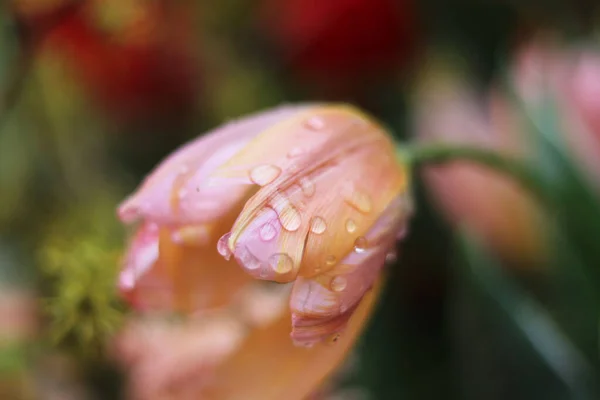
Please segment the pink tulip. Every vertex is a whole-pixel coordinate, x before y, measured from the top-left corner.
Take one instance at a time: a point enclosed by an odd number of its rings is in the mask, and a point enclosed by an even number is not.
[[[253,115],[226,125],[188,144],[166,159],[119,208],[120,218],[127,223],[142,221],[137,233],[132,239],[119,284],[126,298],[139,309],[172,309],[195,313],[200,322],[208,310],[216,310],[243,323],[248,330],[213,366],[247,352],[258,354],[264,364],[275,356],[291,378],[303,368],[300,393],[308,393],[341,359],[358,335],[368,316],[373,300],[361,301],[377,283],[386,259],[394,249],[396,239],[405,229],[410,210],[407,169],[397,161],[394,143],[380,126],[357,110],[346,106],[309,104],[281,108]],[[259,280],[291,284],[289,312],[277,306],[289,291],[278,296],[267,306],[261,306]],[[238,381],[241,387],[258,385],[269,371],[259,371],[241,358],[235,374],[252,371],[254,379]],[[272,352],[259,345],[265,336],[277,351]],[[284,326],[288,331],[291,318],[292,338],[280,336]],[[280,387],[291,383],[282,378]],[[313,349],[295,348],[293,343]],[[328,342],[338,342],[334,347],[327,347]]]
[[[600,118],[600,102],[593,96],[600,91],[600,56],[578,50],[566,49],[550,41],[532,41],[517,52],[510,70],[515,93],[525,106],[524,108],[497,90],[479,95],[457,76],[440,81],[432,81],[420,91],[415,126],[419,140],[427,142],[447,142],[460,145],[481,146],[512,156],[523,158],[532,157],[536,155],[532,140],[537,131],[531,127],[531,120],[523,116],[542,105],[542,101],[549,98],[556,102],[556,117],[565,147],[585,175],[589,176],[591,184],[600,185]],[[526,190],[516,185],[511,178],[465,161],[448,166],[429,168],[425,175],[432,196],[439,208],[452,223],[466,226],[477,233],[497,251],[517,262],[537,263],[544,254],[543,216],[539,206]]]

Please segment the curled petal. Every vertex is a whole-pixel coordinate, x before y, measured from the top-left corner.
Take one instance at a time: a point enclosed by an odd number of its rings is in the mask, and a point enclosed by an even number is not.
[[[145,223],[139,229],[130,242],[128,251],[125,257],[122,270],[119,276],[118,285],[121,294],[132,304],[136,302],[136,297],[134,291],[138,280],[143,276],[154,266],[158,259],[159,253],[159,229],[157,225],[152,223]]]
[[[347,255],[341,262],[328,272],[311,278],[299,277],[295,282],[290,302],[292,313],[292,338],[297,344],[310,345],[324,340],[341,332],[366,292],[370,290],[379,275],[389,253],[394,247],[397,235],[406,230],[407,202],[406,196],[400,196],[393,201],[367,234],[356,241],[354,250]]]
[[[220,223],[209,227],[197,226],[187,226],[175,228],[161,227],[149,222],[142,224],[130,244],[119,280],[119,286],[122,296],[137,310],[170,310],[186,312],[194,312],[227,304],[232,296],[251,280],[249,276],[240,272],[236,265],[227,262],[214,250],[219,237],[234,220],[237,212],[230,212]],[[199,241],[187,242],[181,238],[190,232],[205,232],[208,236]]]
[[[325,106],[304,111],[278,126],[259,135],[227,163],[213,172],[212,178],[222,180],[236,180],[248,176],[261,188],[248,201],[225,241],[228,249],[248,272],[256,278],[290,283],[297,276],[309,277],[321,274],[331,269],[347,254],[351,252],[357,239],[365,234],[396,195],[405,191],[407,186],[406,170],[398,164],[393,143],[382,128],[351,107],[339,106]]]
[[[243,292],[239,299],[241,305],[234,314],[224,309],[179,326],[160,324],[134,323],[118,336],[115,345],[115,356],[130,371],[131,387],[138,398],[148,398],[233,399],[296,400],[305,399],[342,361],[360,333],[372,309],[379,286],[366,296],[357,308],[344,335],[333,345],[329,343],[316,344],[311,350],[294,346],[289,337],[290,313],[284,308],[275,303],[286,303],[279,295],[288,290],[273,292],[262,285]],[[255,329],[246,329],[246,323],[250,323]],[[237,320],[236,315],[244,318]]]
[[[118,210],[119,217],[127,223],[142,219],[150,220],[160,224],[197,224],[216,220],[229,211],[245,194],[251,183],[247,177],[235,181],[229,180],[228,185],[220,184],[211,184],[207,179],[212,172],[243,149],[256,135],[310,106],[304,105],[293,107],[284,107],[266,112],[259,113],[235,122],[229,123],[186,145],[162,162],[145,180],[137,192],[122,203]]]

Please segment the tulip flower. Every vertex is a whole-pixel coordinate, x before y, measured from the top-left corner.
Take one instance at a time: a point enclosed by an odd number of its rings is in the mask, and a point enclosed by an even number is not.
[[[151,381],[156,393],[183,379],[198,385],[193,393],[210,393],[210,398],[304,398],[343,358],[365,324],[380,285],[383,266],[394,251],[396,239],[403,234],[410,212],[408,170],[396,159],[394,142],[377,123],[350,106],[308,104],[281,108],[252,115],[219,128],[186,145],[162,162],[145,180],[139,189],[119,206],[118,214],[125,223],[140,222],[127,253],[119,284],[124,297],[140,311],[174,310],[194,315],[192,326],[182,326],[172,339],[134,340],[144,328],[134,327],[122,335],[120,357],[140,382]],[[158,371],[171,371],[154,381]],[[205,377],[190,380],[194,372]],[[133,384],[142,391],[148,386]]]
[[[564,143],[592,184],[600,183],[598,161],[600,154],[600,126],[595,121],[594,107],[598,104],[593,95],[599,89],[598,80],[593,71],[600,70],[599,58],[588,52],[562,48],[548,42],[534,41],[521,49],[515,56],[511,69],[515,93],[527,109],[519,110],[520,105],[512,103],[498,90],[479,96],[459,79],[454,78],[438,81],[420,89],[416,122],[417,137],[424,142],[442,142],[487,148],[522,159],[530,157],[535,153],[530,141],[531,127],[524,122],[521,111],[529,112],[550,96],[557,104],[557,119]],[[466,225],[485,239],[495,250],[514,261],[531,264],[539,261],[544,252],[543,223],[544,219],[538,205],[526,190],[518,186],[510,178],[490,169],[464,162],[448,166],[429,168],[425,176],[434,200],[452,223]]]

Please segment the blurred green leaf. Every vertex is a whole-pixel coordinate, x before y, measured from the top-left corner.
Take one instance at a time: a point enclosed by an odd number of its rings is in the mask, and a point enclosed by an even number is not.
[[[487,253],[475,238],[463,232],[459,238],[461,254],[464,259],[464,265],[468,268],[465,272],[479,290],[494,301],[503,312],[505,317],[513,328],[518,331],[520,339],[527,343],[536,356],[545,363],[550,370],[562,381],[569,393],[569,398],[576,399],[594,399],[599,395],[597,384],[598,371],[594,369],[587,358],[589,354],[585,355],[572,343],[570,339],[556,322],[551,314],[533,297],[523,290],[519,284],[505,273],[503,268]]]

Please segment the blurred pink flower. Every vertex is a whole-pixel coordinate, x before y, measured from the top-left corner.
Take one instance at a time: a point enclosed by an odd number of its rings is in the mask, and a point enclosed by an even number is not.
[[[396,239],[404,231],[410,210],[407,169],[396,160],[394,143],[380,126],[352,107],[315,104],[287,107],[256,114],[224,126],[186,145],[161,163],[134,194],[119,207],[119,215],[124,222],[143,221],[131,243],[120,279],[121,290],[134,306],[144,310],[171,309],[196,314],[197,325],[181,328],[192,332],[190,341],[173,339],[183,348],[180,355],[196,367],[180,368],[189,371],[211,370],[216,378],[201,386],[217,398],[231,398],[245,392],[248,398],[281,398],[283,393],[303,398],[336,365],[361,331],[373,302],[372,288],[376,285],[387,256],[394,250]],[[121,354],[123,358],[146,345],[133,339]],[[274,294],[259,281],[289,282]],[[150,346],[164,352],[165,344],[155,340]],[[130,359],[124,362],[139,371],[139,363]],[[158,356],[151,358],[157,369],[160,364]],[[233,257],[242,268],[228,261]],[[284,303],[290,292],[289,309]],[[195,365],[207,361],[208,368]],[[225,333],[214,335],[213,328]],[[292,339],[288,336],[291,319]]]
[[[0,345],[8,343],[29,341],[34,337],[37,332],[38,326],[38,306],[34,293],[21,289],[0,287]]]
[[[558,122],[566,144],[584,173],[590,176],[592,184],[600,184],[600,126],[597,116],[600,112],[600,103],[593,93],[600,95],[600,73],[600,57],[588,52],[562,48],[555,41],[537,40],[525,45],[517,52],[510,70],[516,94],[525,104],[526,110],[521,110],[497,89],[480,96],[463,81],[455,77],[429,83],[419,91],[415,127],[419,140],[433,142],[445,142],[486,147],[514,156],[525,158],[532,155],[531,128],[520,112],[530,112],[549,96],[557,102]],[[499,252],[516,261],[535,263],[544,255],[543,217],[535,201],[511,179],[488,169],[464,161],[448,166],[428,168],[425,174],[428,186],[441,211],[454,223],[466,225],[478,233]]]

